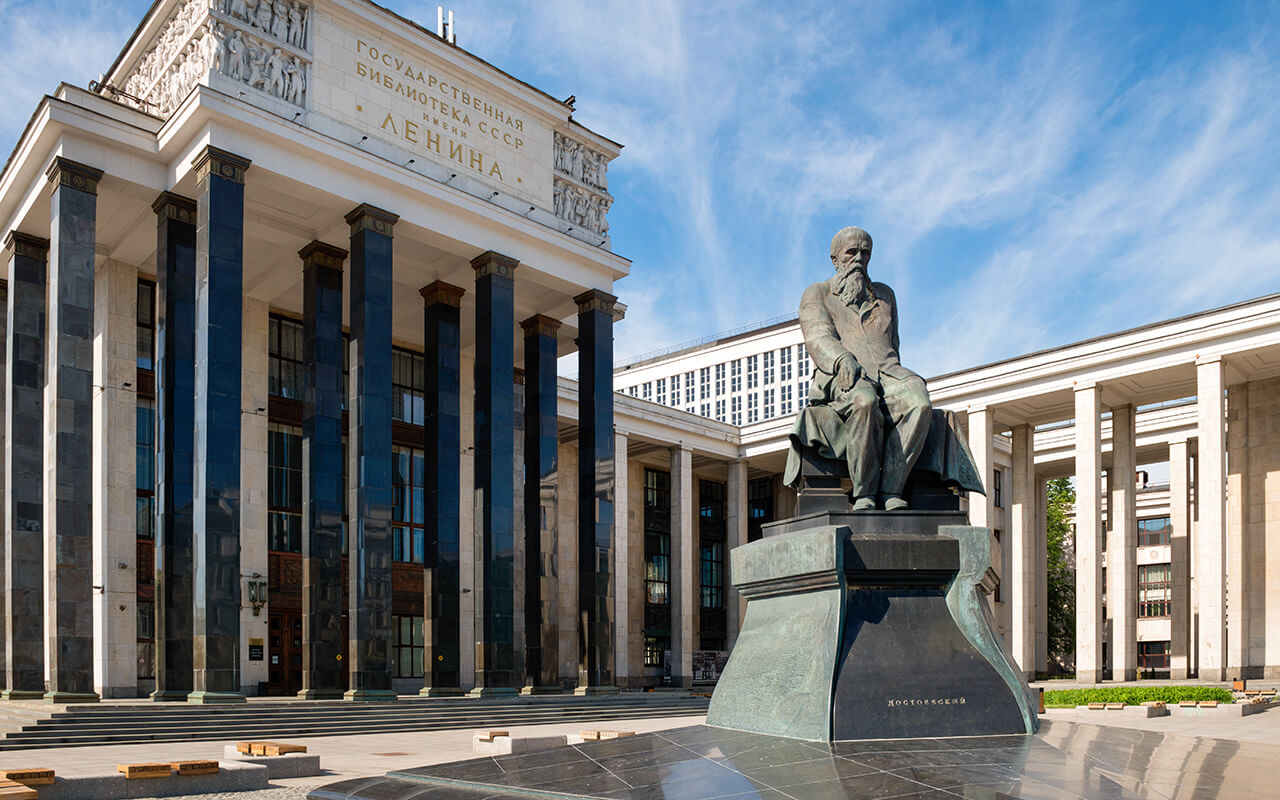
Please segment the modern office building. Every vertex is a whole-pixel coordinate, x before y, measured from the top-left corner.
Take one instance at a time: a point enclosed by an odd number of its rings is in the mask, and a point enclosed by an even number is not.
[[[234,0],[159,0],[104,77],[87,89],[64,85],[40,102],[0,176],[0,224],[5,236],[2,686],[5,698],[68,701],[148,695],[162,701],[235,702],[250,694],[389,699],[397,693],[596,691],[711,679],[736,638],[743,606],[726,576],[727,553],[794,508],[794,494],[781,484],[787,433],[806,393],[810,366],[795,324],[784,322],[613,372],[612,326],[624,311],[613,289],[631,265],[609,248],[607,166],[621,146],[573,121],[571,107],[498,70],[450,41],[365,0],[245,4]],[[961,412],[991,492],[970,514],[993,531],[992,597],[1015,656],[1027,671],[1045,669],[1043,482],[1058,475],[1077,478],[1078,668],[1085,678],[1167,669],[1173,675],[1280,674],[1280,515],[1274,477],[1280,440],[1280,297],[1270,297],[931,379],[934,404]],[[556,357],[577,350],[580,381],[555,376]],[[1168,488],[1138,485],[1141,468]]]

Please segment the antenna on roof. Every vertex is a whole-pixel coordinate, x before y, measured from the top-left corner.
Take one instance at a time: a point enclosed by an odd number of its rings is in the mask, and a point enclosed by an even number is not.
[[[445,39],[451,44],[456,44],[456,34],[454,18],[454,12],[449,9],[446,22],[444,6],[437,6],[437,34],[441,39]]]

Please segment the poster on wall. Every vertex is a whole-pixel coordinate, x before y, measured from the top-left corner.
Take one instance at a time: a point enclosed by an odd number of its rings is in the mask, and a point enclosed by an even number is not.
[[[692,655],[692,666],[693,674],[692,679],[694,683],[713,683],[717,682],[728,659],[729,651],[715,650],[695,650]]]

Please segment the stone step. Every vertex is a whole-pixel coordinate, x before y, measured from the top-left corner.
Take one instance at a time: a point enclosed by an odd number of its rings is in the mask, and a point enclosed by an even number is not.
[[[173,726],[133,725],[123,719],[105,730],[96,728],[87,730],[69,724],[66,728],[42,726],[38,731],[26,731],[11,735],[0,741],[0,750],[40,749],[54,747],[175,741],[202,741],[236,739],[269,739],[274,738],[421,731],[457,728],[528,725],[562,721],[575,722],[627,718],[633,719],[672,716],[691,716],[705,713],[705,704],[698,706],[686,703],[676,705],[654,704],[641,708],[595,704],[589,708],[551,708],[532,710],[467,709],[467,713],[445,713],[406,719],[380,719],[375,715],[338,721],[319,721],[306,719],[261,721],[256,725],[228,725],[219,720],[204,720],[206,724]]]

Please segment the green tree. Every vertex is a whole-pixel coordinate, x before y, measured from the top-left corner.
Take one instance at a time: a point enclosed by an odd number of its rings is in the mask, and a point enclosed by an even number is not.
[[[1075,492],[1071,481],[1065,477],[1047,481],[1047,584],[1047,617],[1048,659],[1051,672],[1072,672],[1074,668],[1075,638],[1075,566],[1073,530],[1069,520],[1074,513]]]

